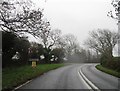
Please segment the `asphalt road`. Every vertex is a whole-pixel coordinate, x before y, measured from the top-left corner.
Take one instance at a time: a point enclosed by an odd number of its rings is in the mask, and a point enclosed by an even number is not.
[[[95,64],[88,64],[84,65],[81,69],[81,70],[88,79],[100,89],[108,89],[117,90],[118,88],[118,78],[113,76],[100,71],[95,68]],[[120,87],[120,84],[119,85]]]
[[[81,70],[86,77],[92,82],[100,89],[118,89],[118,78],[114,77],[110,75],[108,75],[100,71],[96,70],[94,66],[96,65],[92,64],[73,64],[71,65],[59,68],[55,70],[50,71],[34,79],[29,83],[19,88],[20,89],[90,89],[89,87],[78,72],[79,72],[81,68]]]

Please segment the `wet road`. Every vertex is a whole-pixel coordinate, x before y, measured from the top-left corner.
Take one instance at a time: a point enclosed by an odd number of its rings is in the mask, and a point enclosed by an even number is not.
[[[48,72],[32,80],[32,81],[25,85],[19,88],[20,89],[90,89],[90,86],[84,81],[82,77],[79,73],[80,69],[86,77],[96,86],[100,89],[118,89],[118,78],[112,76],[97,70],[95,67],[95,64],[73,64],[71,65],[65,66]]]
[[[81,70],[88,79],[93,83],[100,89],[114,89],[114,90],[118,89],[118,78],[113,76],[100,71],[95,68],[95,64],[88,64],[84,65],[81,69]]]

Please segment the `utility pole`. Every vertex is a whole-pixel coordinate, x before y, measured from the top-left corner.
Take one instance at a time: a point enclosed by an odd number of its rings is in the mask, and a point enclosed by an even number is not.
[[[118,7],[117,14],[116,14],[118,17],[118,33],[120,37],[120,2],[120,1],[118,1]],[[118,55],[120,58],[120,38],[118,40]]]
[[[113,11],[108,12],[108,16],[112,17],[113,19],[117,19],[118,21],[118,34],[120,38],[120,0],[112,0],[112,3],[111,3],[115,9],[116,15],[115,17],[112,12]],[[118,57],[120,57],[120,39],[119,37],[117,41],[118,49]],[[117,17],[116,18],[116,16],[117,16]]]

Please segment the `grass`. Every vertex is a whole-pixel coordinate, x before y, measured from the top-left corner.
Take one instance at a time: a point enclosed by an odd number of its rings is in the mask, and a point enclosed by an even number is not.
[[[2,89],[4,90],[8,89],[12,89],[21,84],[27,81],[28,80],[32,79],[44,73],[45,72],[49,71],[50,70],[55,69],[59,67],[64,66],[64,64],[40,64],[39,66],[38,64],[36,68],[32,68],[31,65],[28,65],[16,68],[7,68],[3,69],[2,74]]]
[[[109,74],[120,78],[120,72],[118,72],[114,70],[106,68],[101,65],[96,65],[96,68],[101,71]]]

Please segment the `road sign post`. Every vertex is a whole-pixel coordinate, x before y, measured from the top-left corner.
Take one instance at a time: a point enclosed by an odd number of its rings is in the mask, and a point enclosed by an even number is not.
[[[118,33],[120,37],[120,2],[119,0],[118,3],[117,14],[116,14],[118,18]],[[118,40],[118,55],[120,58],[120,38]]]
[[[32,64],[32,68],[35,68],[37,64],[37,61],[39,61],[38,56],[38,50],[35,49],[37,48],[29,48],[28,51],[29,49],[28,54],[29,52],[29,58],[30,56],[29,62],[30,60]]]
[[[30,59],[29,61],[33,62],[32,63],[32,68],[35,68],[37,65],[37,61],[39,61],[39,59]]]

